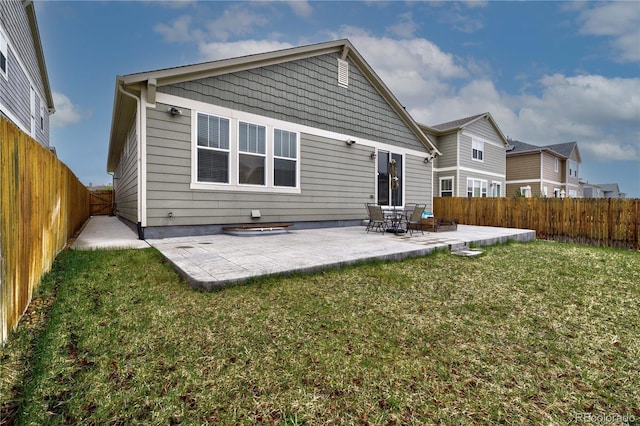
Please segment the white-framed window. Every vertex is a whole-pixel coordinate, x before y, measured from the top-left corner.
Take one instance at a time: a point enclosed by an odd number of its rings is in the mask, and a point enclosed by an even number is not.
[[[554,171],[557,173],[559,170],[559,159],[557,158],[555,158],[554,165]]]
[[[238,126],[238,180],[239,184],[254,185],[259,185],[264,186],[266,181],[265,175],[266,171],[266,127],[260,125],[239,121]]]
[[[471,178],[467,178],[467,197],[487,197],[487,180],[483,180]]]
[[[572,198],[577,198],[577,191],[575,190],[569,190],[569,197]]]
[[[38,98],[33,87],[31,87],[30,90],[30,105],[31,127],[31,135],[35,135],[36,124],[36,120],[37,102]]]
[[[561,192],[560,188],[554,188],[553,190],[553,194],[554,198],[559,198],[561,193]]]
[[[274,129],[273,170],[273,185],[277,187],[297,187],[297,133],[279,129]]]
[[[542,190],[543,195],[545,198],[548,197],[548,188],[547,186],[543,186],[543,192]]]
[[[523,197],[527,197],[527,198],[531,197],[531,186],[528,185],[524,187],[520,187],[520,193],[521,193]]]
[[[474,139],[472,139],[472,159],[478,161],[483,161],[484,157],[484,142],[480,140]]]
[[[569,176],[576,177],[578,176],[578,166],[577,162],[573,161],[574,160],[569,160]]]
[[[453,197],[453,187],[454,178],[452,177],[442,177],[444,178],[440,178],[440,196],[443,197]]]
[[[492,182],[491,187],[491,197],[501,197],[502,192],[501,191],[501,182]]]
[[[40,109],[40,130],[43,131],[44,131],[44,125],[45,109],[44,104],[43,106],[41,102]]]
[[[6,80],[8,77],[7,75],[8,71],[8,45],[7,40],[4,34],[0,28],[0,73]]]
[[[191,189],[260,192],[300,193],[300,133],[281,127],[282,123],[276,123],[266,118],[262,122],[261,117],[238,117],[221,115],[203,110],[193,111],[192,122],[192,174]]]
[[[202,182],[229,183],[230,147],[230,119],[202,113],[197,113],[197,182]]]

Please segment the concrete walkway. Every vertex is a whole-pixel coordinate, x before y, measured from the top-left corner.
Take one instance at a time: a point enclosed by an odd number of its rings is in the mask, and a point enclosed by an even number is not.
[[[505,242],[509,240],[528,241],[535,239],[535,231],[516,229],[459,225],[457,231],[433,233],[414,232],[413,236],[374,232],[366,233],[365,226],[292,230],[287,234],[257,236],[253,237],[219,234],[213,235],[170,238],[142,241],[137,238],[137,234],[116,217],[93,216],[73,244],[71,249],[84,250],[142,248],[155,247],[193,287],[208,290],[213,290],[261,276],[302,272],[313,272],[371,260],[395,260],[426,255],[437,249],[455,251],[467,249],[472,245],[482,246]]]
[[[123,223],[121,220],[114,216],[92,216],[87,224],[71,247],[72,249],[79,250],[114,249],[127,249],[150,248],[149,244],[143,240],[139,240],[137,234]]]

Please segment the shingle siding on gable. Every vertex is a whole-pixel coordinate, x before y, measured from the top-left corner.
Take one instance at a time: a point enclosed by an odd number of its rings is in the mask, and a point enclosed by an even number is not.
[[[389,106],[354,64],[349,65],[349,88],[339,87],[337,80],[337,54],[329,54],[296,61],[161,87],[158,91],[190,99],[326,130],[347,134],[414,149],[424,150],[423,145]]]

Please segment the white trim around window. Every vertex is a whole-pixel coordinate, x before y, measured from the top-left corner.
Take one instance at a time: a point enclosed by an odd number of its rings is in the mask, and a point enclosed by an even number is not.
[[[455,176],[443,176],[445,177],[440,177],[439,182],[439,197],[452,197],[456,195],[454,195],[455,181]]]
[[[8,81],[8,71],[9,65],[8,50],[8,46],[7,39],[1,27],[0,28],[0,74]]]
[[[284,193],[300,193],[300,138],[299,133],[271,123],[267,119],[262,123],[254,119],[250,120],[218,114],[208,111],[192,110],[192,158],[191,189]]]
[[[487,189],[487,185],[488,181],[487,180],[471,178],[467,178],[467,197],[488,197]]]
[[[475,161],[483,162],[484,160],[484,146],[485,142],[482,140],[476,138],[472,138],[472,160]]]

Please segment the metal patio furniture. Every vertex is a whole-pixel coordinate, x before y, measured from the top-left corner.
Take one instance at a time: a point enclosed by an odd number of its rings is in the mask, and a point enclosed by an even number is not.
[[[422,215],[426,207],[426,204],[415,204],[412,211],[407,211],[406,222],[406,232],[409,232],[410,235],[412,235],[413,230],[420,230],[424,236],[424,233],[421,221],[422,219]]]
[[[380,206],[376,204],[370,203],[366,203],[365,205],[367,209],[369,221],[366,228],[367,233],[371,230],[381,231],[384,234],[388,226],[388,223]]]

